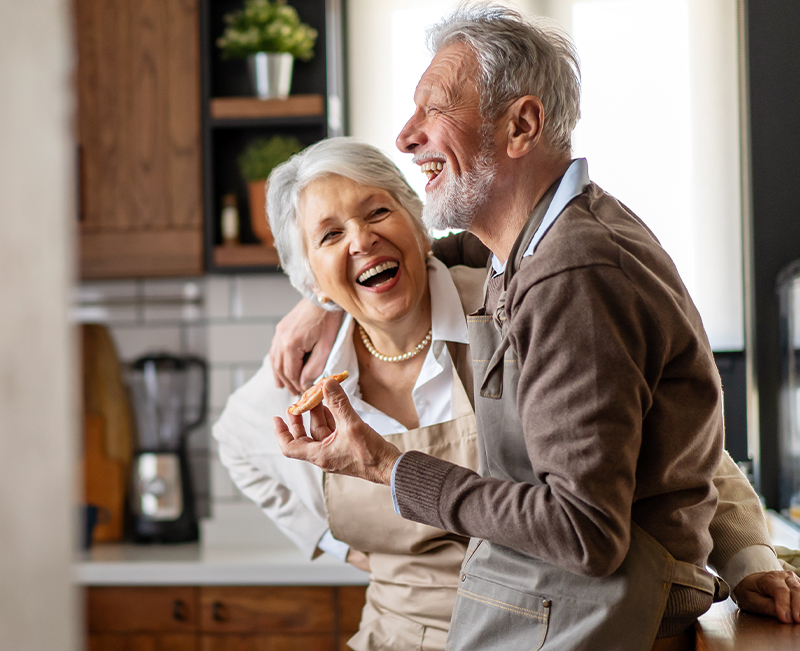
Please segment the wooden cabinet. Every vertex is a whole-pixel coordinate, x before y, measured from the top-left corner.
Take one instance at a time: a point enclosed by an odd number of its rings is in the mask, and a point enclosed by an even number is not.
[[[286,100],[259,100],[252,97],[245,60],[222,60],[215,42],[224,29],[224,15],[243,6],[243,0],[74,0],[77,52],[77,126],[79,185],[79,266],[82,279],[197,275],[205,271],[277,270],[276,250],[261,246],[249,226],[249,203],[246,185],[239,175],[237,160],[249,142],[276,134],[294,135],[304,146],[344,131],[341,28],[343,0],[291,0],[303,20],[319,31],[313,60],[295,62],[291,96]],[[231,192],[238,196],[241,247],[221,247],[220,219],[223,196]]]
[[[81,278],[98,278],[194,275],[202,272],[201,111],[199,32],[199,0],[74,0],[77,64],[80,249],[79,258]]]
[[[89,651],[291,651],[346,651],[346,641],[357,629],[365,598],[365,586],[333,587],[226,587],[205,586],[197,587],[87,587],[87,638]]]
[[[318,31],[313,58],[307,62],[295,60],[290,97],[285,100],[261,100],[253,98],[245,60],[223,60],[215,43],[224,30],[224,15],[242,7],[244,0],[201,0],[201,50],[202,54],[205,244],[206,269],[213,271],[277,271],[278,259],[275,248],[262,246],[250,227],[249,199],[245,181],[240,176],[237,159],[252,141],[277,135],[294,136],[305,146],[327,137],[343,134],[345,117],[342,72],[342,0],[288,0],[296,8],[301,20]],[[236,195],[240,219],[240,246],[222,246],[220,217],[223,197],[231,193]]]

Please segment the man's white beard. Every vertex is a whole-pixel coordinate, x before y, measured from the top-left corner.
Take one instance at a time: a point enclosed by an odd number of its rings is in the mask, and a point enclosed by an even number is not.
[[[478,212],[488,200],[497,169],[497,166],[490,155],[488,146],[482,148],[471,170],[458,176],[453,175],[447,167],[442,173],[446,175],[434,191],[427,193],[422,213],[423,221],[428,228],[437,230],[458,229],[469,230]]]

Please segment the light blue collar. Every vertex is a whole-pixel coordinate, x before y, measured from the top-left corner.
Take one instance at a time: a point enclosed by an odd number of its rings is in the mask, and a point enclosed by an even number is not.
[[[524,253],[523,258],[533,254],[540,241],[570,201],[581,194],[590,181],[588,174],[588,165],[586,159],[582,158],[573,161],[561,180],[551,203],[544,217],[542,222]],[[493,253],[492,264],[495,276],[504,272],[506,264],[501,262]]]

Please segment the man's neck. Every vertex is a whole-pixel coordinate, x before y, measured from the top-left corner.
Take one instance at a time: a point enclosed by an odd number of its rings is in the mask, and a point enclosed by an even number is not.
[[[492,195],[475,218],[470,229],[495,255],[503,264],[507,260],[514,243],[527,222],[529,216],[548,190],[566,171],[572,161],[567,157],[551,163],[537,165],[534,170],[526,169],[520,165],[497,175],[500,182],[493,188]]]

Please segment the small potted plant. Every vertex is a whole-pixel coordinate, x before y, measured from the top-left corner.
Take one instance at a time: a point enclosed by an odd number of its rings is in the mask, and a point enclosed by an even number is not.
[[[264,246],[272,246],[273,242],[266,211],[266,181],[273,168],[287,160],[294,154],[300,151],[304,147],[296,138],[276,135],[271,138],[256,140],[249,145],[238,159],[240,171],[243,177],[247,182],[250,207],[250,216],[253,233],[259,238]]]
[[[289,96],[294,58],[307,61],[313,57],[313,50],[317,36],[317,31],[301,21],[295,8],[287,5],[285,0],[246,0],[243,9],[225,15],[226,29],[217,42],[224,58],[246,58],[255,92],[260,99],[285,98]]]

